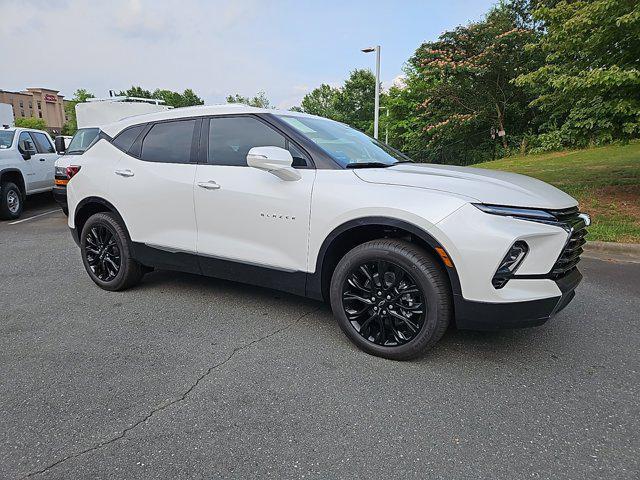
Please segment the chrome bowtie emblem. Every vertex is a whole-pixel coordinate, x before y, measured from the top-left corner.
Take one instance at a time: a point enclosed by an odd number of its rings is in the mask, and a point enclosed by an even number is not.
[[[586,213],[580,213],[578,216],[584,221],[586,226],[588,226],[591,224],[591,220],[590,216]]]

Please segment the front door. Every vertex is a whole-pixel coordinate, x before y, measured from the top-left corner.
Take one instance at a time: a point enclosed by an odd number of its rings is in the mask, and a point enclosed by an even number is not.
[[[18,150],[21,155],[28,153],[31,157],[24,161],[22,171],[26,172],[24,180],[25,180],[26,193],[31,193],[38,190],[38,184],[37,169],[34,168],[34,164],[39,160],[34,157],[38,154],[35,145],[34,140],[28,132],[24,131],[20,133],[18,140]]]
[[[196,217],[198,228],[197,251],[200,256],[203,273],[219,276],[226,276],[217,271],[223,264],[214,260],[230,261],[292,273],[306,272],[311,193],[316,174],[307,155],[296,145],[259,118],[247,115],[213,117],[203,126],[203,148],[208,163],[198,165],[194,193]],[[300,167],[301,179],[296,181],[285,181],[270,173],[247,166],[246,155],[251,148],[258,146],[275,146],[289,149],[294,159],[294,166]],[[258,276],[262,270],[253,270]]]

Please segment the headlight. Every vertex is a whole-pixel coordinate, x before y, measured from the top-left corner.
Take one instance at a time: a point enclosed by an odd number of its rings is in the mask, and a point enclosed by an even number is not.
[[[490,214],[505,216],[509,216],[520,219],[547,222],[557,222],[556,217],[550,213],[543,210],[526,208],[510,207],[490,205],[480,204],[474,203],[473,205],[484,212]]]

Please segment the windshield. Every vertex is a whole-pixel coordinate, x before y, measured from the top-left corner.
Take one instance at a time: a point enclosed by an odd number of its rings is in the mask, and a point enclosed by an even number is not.
[[[359,131],[338,122],[326,119],[311,117],[279,115],[279,117],[319,146],[341,165],[348,168],[371,166],[378,167],[393,165],[400,162],[407,162],[411,161],[408,157],[396,150],[371,138]]]
[[[99,128],[86,128],[84,129],[79,129],[73,137],[65,153],[68,154],[83,154],[99,133]]]
[[[14,136],[14,131],[12,130],[0,130],[0,149],[7,149],[11,147]]]

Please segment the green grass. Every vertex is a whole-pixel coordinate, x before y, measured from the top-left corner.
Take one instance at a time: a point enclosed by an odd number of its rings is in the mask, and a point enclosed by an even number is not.
[[[484,168],[508,171],[535,177],[559,188],[578,199],[582,208],[592,215],[593,223],[590,228],[589,239],[594,240],[621,242],[640,243],[640,142],[633,142],[627,145],[614,145],[605,147],[522,156],[516,156],[480,164],[473,166]]]

